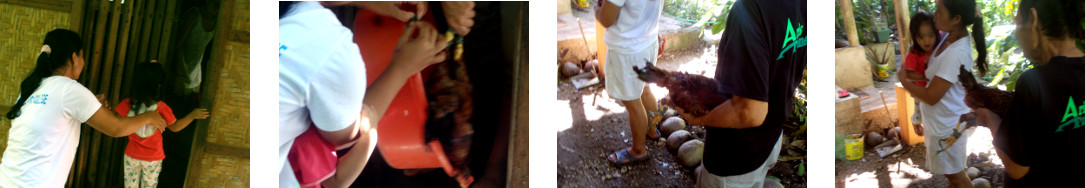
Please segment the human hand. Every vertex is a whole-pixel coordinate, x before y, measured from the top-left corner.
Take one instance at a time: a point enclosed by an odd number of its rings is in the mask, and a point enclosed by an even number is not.
[[[997,132],[1001,124],[1001,118],[995,113],[986,108],[977,108],[973,110],[976,115],[976,119],[977,123],[984,126],[989,128],[993,136],[997,136]]]
[[[703,122],[704,116],[699,116],[701,117],[694,116],[688,113],[688,111],[677,106],[672,107],[685,122],[690,125],[705,125],[701,122]]]
[[[433,26],[428,23],[418,22],[411,22],[408,26],[404,33],[399,39],[397,43],[393,59],[392,66],[405,70],[412,74],[420,71],[428,66],[445,60],[445,55],[444,50],[447,46],[443,36],[438,34]]]
[[[206,110],[208,109],[200,108],[196,108],[187,115],[191,117],[194,119],[207,119],[209,116],[209,112]]]
[[[467,35],[474,23],[473,18],[477,13],[473,10],[474,6],[474,2],[468,1],[442,1],[442,6],[447,22],[452,29],[455,30],[457,34],[462,35]]]
[[[392,17],[402,21],[407,21],[416,15],[420,17],[426,13],[426,3],[414,1],[359,1],[355,2],[351,2],[329,3],[327,4],[339,4],[346,3],[375,12],[380,15]],[[413,13],[399,8],[404,4],[416,6],[416,12]]]
[[[145,122],[146,122],[145,125],[150,125],[158,129],[166,130],[167,125],[164,120],[157,112],[157,110],[151,110],[153,111],[148,111],[138,115],[137,117],[141,119]]]
[[[903,83],[903,82],[911,80],[907,78],[907,71],[901,71],[896,74],[897,78],[898,81]]]

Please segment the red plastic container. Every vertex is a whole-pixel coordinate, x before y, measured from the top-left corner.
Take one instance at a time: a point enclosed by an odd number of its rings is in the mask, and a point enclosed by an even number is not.
[[[426,110],[428,106],[423,81],[421,74],[413,74],[407,81],[394,98],[378,125],[378,148],[386,162],[394,168],[402,169],[442,168],[450,176],[459,175],[455,177],[461,185],[470,185],[474,178],[462,174],[452,167],[440,143],[435,140],[425,140],[425,123],[428,116]],[[371,85],[388,66],[391,61],[398,38],[403,33],[405,22],[386,17],[379,16],[372,12],[362,9],[357,14],[354,24],[354,42],[358,45],[366,65],[368,81],[366,85]],[[427,16],[421,19],[432,23],[433,17]]]

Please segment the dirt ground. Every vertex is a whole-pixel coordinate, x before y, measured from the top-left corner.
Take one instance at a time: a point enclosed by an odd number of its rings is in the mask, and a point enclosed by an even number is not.
[[[947,180],[944,176],[931,174],[926,166],[926,147],[924,142],[913,146],[904,146],[902,150],[881,158],[870,145],[866,145],[863,158],[856,160],[836,159],[835,168],[836,176],[836,187],[947,187]],[[869,88],[865,91],[852,91],[861,95],[869,95],[869,101],[863,103],[876,103],[876,105],[863,105],[866,112],[861,115],[863,124],[870,120],[870,125],[864,129],[868,131],[876,131],[884,135],[886,130],[898,125],[896,114],[898,105],[896,105],[895,96],[892,83],[896,82],[894,74],[886,81],[876,81],[873,88]],[[966,149],[969,154],[966,164],[970,167],[975,167],[980,170],[979,177],[989,180],[994,188],[1002,186],[1004,167],[994,152],[991,142],[992,138],[988,129],[983,127],[977,127],[965,131],[968,136]],[[882,107],[877,91],[881,91],[885,94],[889,114]]]
[[[565,187],[694,187],[696,182],[695,168],[686,168],[678,163],[675,156],[665,147],[665,142],[658,140],[649,140],[646,145],[651,156],[648,160],[626,165],[615,165],[606,160],[606,155],[631,146],[632,136],[628,124],[628,116],[620,102],[610,98],[603,89],[596,97],[589,89],[577,90],[568,80],[561,80],[558,84],[557,102],[571,109],[567,115],[572,124],[565,129],[557,132],[557,159],[558,185]],[[695,49],[664,54],[658,61],[657,66],[669,70],[676,70],[705,75],[711,77],[715,70],[715,46],[705,46]],[[802,160],[780,161],[769,173],[770,178],[778,179],[786,187],[805,187],[805,176],[799,176],[796,168]],[[704,138],[704,127],[691,126],[687,129],[697,138]],[[666,96],[666,90],[650,84],[655,97],[660,98]]]
[[[923,143],[908,147],[882,158],[872,149],[865,150],[863,159],[853,161],[837,159],[835,164],[836,172],[836,187],[945,187],[948,182],[944,176],[931,174],[926,166],[926,148]],[[981,171],[979,176],[990,181],[993,187],[1001,187],[1004,168],[995,155],[988,155],[984,153],[973,153],[968,156],[967,163],[969,167],[975,167]]]

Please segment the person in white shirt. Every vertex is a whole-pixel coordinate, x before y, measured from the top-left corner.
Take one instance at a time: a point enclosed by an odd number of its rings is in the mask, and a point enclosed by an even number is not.
[[[72,31],[63,29],[56,29],[47,33],[34,69],[23,81],[20,86],[19,98],[5,117],[12,120],[12,126],[9,132],[8,146],[3,152],[3,157],[0,161],[0,187],[62,187],[66,182],[75,156],[80,134],[80,124],[85,122],[93,128],[113,137],[122,137],[131,134],[148,124],[159,129],[164,129],[166,125],[162,117],[153,110],[134,117],[122,117],[108,109],[103,97],[96,98],[89,90],[74,79],[79,78],[85,64],[83,57],[82,42],[78,34]]]
[[[354,181],[361,172],[376,144],[376,125],[400,87],[405,84],[408,76],[421,71],[425,67],[444,60],[445,41],[430,24],[415,22],[410,24],[396,46],[396,53],[390,65],[369,88],[365,87],[366,82],[365,67],[351,31],[343,26],[326,6],[336,6],[344,3],[320,2],[280,2],[279,39],[279,187],[300,187],[298,180],[287,158],[295,139],[313,125],[319,129],[320,136],[332,145],[347,147],[352,145],[365,147],[353,147],[343,156],[339,158],[335,173],[321,184],[327,187],[345,187]],[[406,3],[420,6],[419,13],[410,13],[395,8],[404,2],[367,2],[366,7],[379,10],[383,14],[406,21],[417,14],[424,14],[421,2]]]
[[[613,98],[622,101],[627,110],[633,143],[630,148],[620,150],[608,156],[608,160],[617,164],[624,164],[648,159],[648,152],[645,146],[646,140],[659,138],[660,134],[657,128],[652,128],[662,117],[657,113],[649,114],[647,110],[658,111],[654,96],[644,82],[638,79],[633,67],[643,67],[647,63],[655,64],[658,50],[657,25],[658,19],[662,12],[663,0],[600,0],[601,5],[596,6],[596,20],[606,28],[605,42],[607,46],[606,65],[603,69],[608,76],[606,80],[607,93]]]
[[[979,75],[983,76],[987,72],[986,51],[982,16],[978,14],[976,2],[972,0],[936,0],[937,9],[934,14],[936,28],[947,33],[931,55],[925,75],[930,81],[926,87],[919,86],[912,82],[900,82],[900,84],[920,102],[926,147],[927,166],[933,174],[943,174],[949,181],[949,187],[971,187],[971,181],[964,171],[967,167],[966,162],[967,154],[966,150],[967,140],[964,131],[965,126],[958,123],[962,115],[969,113],[970,109],[964,104],[965,92],[959,79],[960,67],[965,66],[970,72],[975,62],[979,70]],[[969,41],[975,42],[978,57],[973,61],[971,52],[973,48]],[[951,145],[949,141],[955,132],[961,133]],[[972,24],[972,31],[971,36],[965,27]],[[904,74],[898,74],[899,80],[906,80]]]

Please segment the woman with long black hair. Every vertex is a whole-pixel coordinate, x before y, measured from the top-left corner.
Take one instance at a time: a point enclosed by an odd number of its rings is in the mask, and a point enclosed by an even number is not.
[[[1018,78],[1010,108],[1002,118],[985,108],[976,109],[981,124],[989,126],[994,137],[994,145],[998,155],[1005,166],[1006,178],[1003,179],[1007,187],[1021,186],[1043,187],[1054,184],[1060,187],[1085,187],[1085,182],[1072,180],[1085,176],[1085,161],[1080,160],[1085,152],[1085,128],[1081,128],[1085,121],[1085,111],[1082,111],[1085,103],[1085,73],[1085,54],[1075,43],[1085,37],[1085,32],[1080,24],[1085,16],[1081,9],[1085,7],[1080,0],[1020,0],[1017,13],[1015,37],[1026,58],[1033,64],[1034,68],[1026,71]]]
[[[79,141],[80,124],[85,122],[93,128],[113,137],[122,137],[133,133],[146,125],[161,129],[165,128],[164,119],[153,111],[133,117],[122,117],[110,111],[105,105],[104,98],[97,98],[85,87],[76,81],[79,77],[85,65],[81,39],[75,32],[63,29],[56,29],[46,34],[35,68],[21,83],[19,98],[5,117],[11,120],[12,127],[9,131],[9,138],[0,163],[0,187],[61,187],[66,183]]]
[[[917,99],[921,104],[924,137],[927,148],[927,166],[932,174],[942,174],[949,179],[949,187],[970,187],[971,183],[965,172],[967,155],[965,147],[967,142],[963,127],[958,124],[960,117],[970,111],[963,101],[966,92],[958,79],[961,65],[970,69],[975,63],[981,76],[987,72],[986,49],[982,16],[979,15],[977,4],[974,0],[936,0],[937,9],[934,15],[936,28],[946,33],[941,43],[935,49],[929,60],[925,74],[929,81],[926,87],[919,86],[912,82],[900,82],[903,87]],[[973,62],[972,55],[972,48],[978,52],[978,56]],[[904,74],[898,74],[899,80],[907,80]],[[971,25],[971,36],[965,26]],[[974,42],[975,46],[971,45],[970,41]]]

